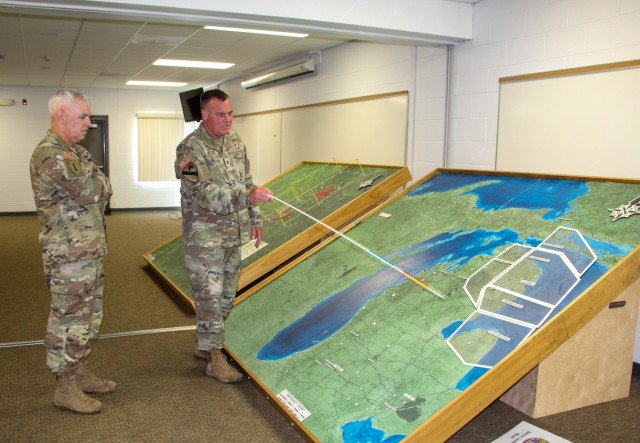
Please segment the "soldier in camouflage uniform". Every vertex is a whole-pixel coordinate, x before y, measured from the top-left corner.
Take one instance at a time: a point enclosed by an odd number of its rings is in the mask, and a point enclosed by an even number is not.
[[[230,132],[233,115],[231,102],[227,94],[218,89],[205,91],[200,100],[202,122],[198,128],[181,142],[177,148],[175,167],[176,175],[181,181],[181,202],[183,226],[183,238],[186,250],[185,263],[195,301],[197,344],[195,356],[209,360],[205,374],[225,383],[241,381],[242,375],[228,363],[221,351],[224,343],[224,323],[231,311],[236,293],[241,265],[240,246],[254,238],[258,247],[262,233],[262,218],[256,203],[271,201],[271,191],[253,184],[245,146],[238,135]]]
[[[51,307],[45,340],[47,366],[57,379],[57,388],[54,395],[54,405],[80,413],[95,413],[102,409],[101,403],[84,392],[105,393],[116,390],[115,382],[96,377],[87,368],[86,361],[91,351],[91,342],[98,337],[103,314],[103,257],[107,252],[104,209],[112,191],[109,181],[85,149],[77,144],[84,139],[91,124],[89,101],[83,94],[67,89],[60,89],[48,100],[52,127],[33,152],[30,164],[31,182],[41,231],[39,237],[47,283],[51,294]]]

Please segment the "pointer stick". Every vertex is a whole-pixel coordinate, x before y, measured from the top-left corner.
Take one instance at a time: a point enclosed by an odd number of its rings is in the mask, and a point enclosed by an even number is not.
[[[272,199],[276,200],[325,227],[334,233],[361,249],[387,266],[397,271],[415,283],[442,299],[446,298],[441,294],[424,283],[373,252],[361,244],[310,215],[286,202],[272,195]]]

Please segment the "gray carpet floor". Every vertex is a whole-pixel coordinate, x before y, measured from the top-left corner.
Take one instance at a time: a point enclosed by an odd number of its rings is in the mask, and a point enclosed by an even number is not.
[[[274,407],[273,402],[248,381],[226,386],[203,375],[206,363],[191,356],[195,343],[193,310],[148,268],[142,256],[178,233],[181,225],[173,211],[159,211],[115,211],[108,217],[109,253],[106,259],[105,317],[102,330],[103,338],[97,342],[90,363],[94,372],[119,382],[117,393],[97,397],[104,403],[103,412],[86,417],[55,408],[51,402],[56,380],[47,372],[41,343],[49,308],[49,295],[45,284],[37,239],[39,227],[35,215],[0,215],[0,415],[0,442],[301,442],[305,440]],[[498,400],[452,437],[448,442],[465,443],[488,443],[524,420],[574,442],[640,442],[640,371],[634,371],[630,397],[534,420]],[[165,328],[164,332],[150,334],[138,332]]]

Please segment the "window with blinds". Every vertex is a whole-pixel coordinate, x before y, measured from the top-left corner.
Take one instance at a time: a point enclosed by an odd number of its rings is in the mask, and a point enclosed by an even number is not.
[[[176,148],[185,136],[193,128],[185,126],[184,117],[180,114],[155,114],[137,113],[138,137],[138,182],[175,181],[174,163]]]

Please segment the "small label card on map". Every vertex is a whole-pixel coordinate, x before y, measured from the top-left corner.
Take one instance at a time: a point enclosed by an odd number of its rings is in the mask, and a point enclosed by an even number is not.
[[[285,389],[278,394],[277,393],[277,397],[285,406],[299,421],[303,421],[311,415],[311,412],[304,407],[289,391]]]
[[[241,259],[244,259],[250,256],[259,250],[268,245],[268,243],[261,241],[260,245],[257,249],[255,246],[255,240],[251,240],[251,241],[241,246]]]

